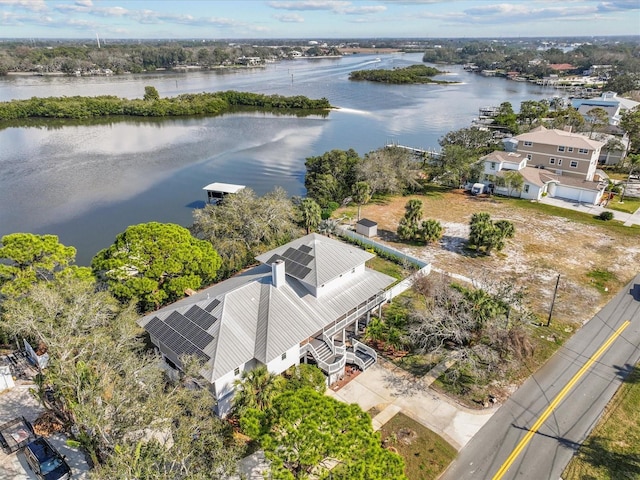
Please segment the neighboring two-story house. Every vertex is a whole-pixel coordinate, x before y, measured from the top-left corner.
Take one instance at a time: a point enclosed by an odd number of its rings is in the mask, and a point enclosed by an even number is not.
[[[396,279],[365,267],[365,262],[375,256],[364,250],[318,234],[310,234],[257,257],[261,265],[143,317],[137,322],[147,331],[169,365],[180,370],[182,355],[194,355],[203,361],[201,372],[217,401],[217,413],[224,417],[230,410],[236,381],[242,372],[265,364],[269,371],[277,374],[302,361],[310,361],[318,365],[328,376],[329,383],[333,383],[343,375],[346,364],[350,363],[364,369],[376,360],[376,352],[352,338],[368,323],[371,311],[381,306],[388,299],[386,290]]]
[[[603,143],[581,135],[561,130],[550,130],[540,126],[527,133],[513,137],[506,142],[509,151],[495,151],[481,158],[483,165],[483,176],[481,181],[486,184],[494,184],[496,193],[538,200],[545,195],[591,204],[600,203],[606,185],[597,171],[597,163]],[[518,171],[525,180],[522,190],[518,191],[502,186],[499,177],[504,177],[504,173],[510,170]]]

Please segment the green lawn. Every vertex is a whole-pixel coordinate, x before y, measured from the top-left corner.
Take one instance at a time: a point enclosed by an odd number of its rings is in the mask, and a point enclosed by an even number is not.
[[[382,258],[378,256],[366,261],[366,267],[371,268],[371,269],[390,276],[400,280],[404,279],[406,275],[403,271],[403,267],[396,263]]]
[[[541,203],[533,202],[528,200],[503,198],[493,197],[502,203],[510,203],[520,208],[538,211],[546,214],[566,218],[584,224],[599,226],[606,230],[610,230],[623,235],[630,236],[640,236],[640,226],[636,225],[626,227],[621,222],[613,220],[609,221],[600,220],[596,216],[585,213]]]
[[[598,479],[599,480],[636,479],[640,478],[640,407],[640,369],[637,364],[615,395],[602,418],[567,467],[561,477],[566,480]]]
[[[381,437],[384,445],[388,448],[394,450],[404,458],[405,464],[405,474],[409,480],[425,480],[436,479],[447,467],[456,456],[456,450],[441,437],[435,433],[403,414],[399,412],[381,428]]]
[[[619,200],[619,196],[617,196],[608,203],[607,208],[618,211],[629,213],[634,213],[640,206],[640,198],[630,197],[626,197],[621,204]]]

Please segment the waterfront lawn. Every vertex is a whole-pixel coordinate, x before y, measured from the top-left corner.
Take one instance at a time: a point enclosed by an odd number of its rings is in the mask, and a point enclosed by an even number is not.
[[[405,459],[405,473],[409,480],[425,480],[437,478],[456,456],[456,450],[441,437],[427,428],[403,414],[399,412],[381,428],[381,438],[385,447],[395,451]]]
[[[640,410],[638,406],[640,402],[640,366],[636,365],[608,406],[600,421],[572,459],[562,476],[564,480],[595,479],[607,480],[640,478]]]

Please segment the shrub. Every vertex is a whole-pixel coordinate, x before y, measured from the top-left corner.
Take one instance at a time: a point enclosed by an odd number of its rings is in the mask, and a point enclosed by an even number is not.
[[[608,221],[612,220],[614,216],[612,212],[608,211],[602,211],[598,217],[598,218],[604,221]]]

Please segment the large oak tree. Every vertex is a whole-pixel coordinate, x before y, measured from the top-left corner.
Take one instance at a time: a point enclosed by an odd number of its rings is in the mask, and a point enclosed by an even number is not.
[[[104,279],[115,296],[122,300],[137,300],[142,310],[148,310],[182,297],[189,288],[195,290],[214,280],[221,264],[220,257],[209,242],[197,239],[185,228],[178,225],[150,222],[129,227],[117,236],[113,245],[97,253],[92,262],[92,267],[98,276]]]

